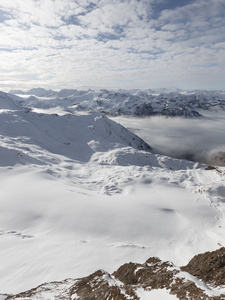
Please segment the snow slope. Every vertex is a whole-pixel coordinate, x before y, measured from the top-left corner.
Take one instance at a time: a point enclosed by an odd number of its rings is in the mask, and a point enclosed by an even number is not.
[[[0,226],[0,238],[1,242],[0,255],[0,293],[17,293],[31,288],[45,282],[85,276],[101,268],[111,272],[128,260],[142,262],[151,256],[158,256],[164,260],[170,260],[179,265],[184,265],[195,254],[220,247],[225,244],[224,209],[225,196],[224,179],[224,168],[206,169],[206,166],[153,154],[149,146],[139,138],[117,123],[98,113],[78,116],[67,114],[61,116],[31,112],[16,103],[7,94],[0,94],[0,209],[1,213]]]

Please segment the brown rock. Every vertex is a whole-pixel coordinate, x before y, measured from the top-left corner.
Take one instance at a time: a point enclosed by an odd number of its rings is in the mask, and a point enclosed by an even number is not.
[[[174,266],[171,262],[164,262],[155,257],[149,258],[144,264],[128,263],[123,265],[111,275],[103,270],[99,270],[92,274],[86,277],[77,279],[69,279],[59,282],[46,283],[28,291],[15,295],[9,295],[5,300],[11,300],[48,299],[48,292],[52,299],[66,300],[140,300],[136,293],[137,288],[141,288],[145,290],[160,289],[166,288],[171,294],[176,295],[179,300],[225,300],[225,295],[215,296],[210,297],[200,288],[194,283],[200,279],[211,286],[219,286],[225,284],[225,247],[215,251],[197,255],[184,267],[179,268]],[[185,278],[191,278],[186,272],[196,277],[194,280]],[[54,292],[54,298],[51,297]]]
[[[181,268],[183,270],[201,279],[205,282],[216,286],[225,285],[225,248],[224,247],[212,252],[208,252],[194,256],[191,260],[186,266]]]

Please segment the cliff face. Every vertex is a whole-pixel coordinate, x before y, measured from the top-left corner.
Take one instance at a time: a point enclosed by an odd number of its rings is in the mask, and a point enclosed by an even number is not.
[[[225,284],[225,248],[221,248],[215,251],[197,255],[185,266],[180,268],[175,266],[170,262],[164,262],[155,257],[149,258],[144,264],[132,263],[125,264],[112,274],[99,270],[92,274],[86,277],[78,279],[69,279],[59,282],[46,283],[28,291],[15,295],[8,295],[2,296],[4,300],[17,299],[49,299],[98,300],[124,300],[129,299],[137,300],[142,299],[143,292],[151,298],[151,294],[153,290],[164,290],[167,294],[174,295],[174,299],[188,300],[207,299],[225,299],[225,289],[221,287]]]

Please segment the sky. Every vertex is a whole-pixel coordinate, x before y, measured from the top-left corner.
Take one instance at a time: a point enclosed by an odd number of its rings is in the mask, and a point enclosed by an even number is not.
[[[225,0],[219,0],[91,0],[0,0],[0,90],[7,91],[14,89],[20,89],[24,90],[36,87],[55,89],[84,87],[91,88],[124,88],[128,89],[139,88],[143,89],[175,86],[184,89],[225,89]]]

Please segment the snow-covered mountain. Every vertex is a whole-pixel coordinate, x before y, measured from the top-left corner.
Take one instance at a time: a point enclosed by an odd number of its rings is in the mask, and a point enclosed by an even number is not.
[[[118,96],[108,91],[95,92],[89,91],[77,91],[77,96],[67,94],[67,98],[24,98],[4,93],[0,93],[0,209],[1,213],[0,224],[0,294],[17,294],[48,282],[59,281],[68,286],[72,287],[76,280],[62,282],[67,278],[85,278],[97,270],[104,269],[111,274],[123,264],[132,261],[141,264],[151,257],[158,257],[163,261],[170,261],[179,267],[187,264],[194,255],[208,251],[215,250],[225,245],[225,229],[224,225],[225,207],[224,167],[203,165],[185,160],[180,160],[152,153],[151,146],[119,124],[100,113],[100,109],[92,109],[94,112],[76,114],[78,104],[88,102],[92,105],[104,95],[104,108],[108,102],[111,111],[113,101],[114,109],[119,102],[129,107],[129,103],[136,103],[138,91],[135,95]],[[141,288],[139,298],[143,300],[147,297]],[[157,289],[155,293],[159,295],[162,291]],[[49,294],[42,299],[50,299]],[[33,300],[37,296],[28,296]],[[96,280],[102,279],[103,273]],[[115,100],[123,98],[122,102]]]
[[[14,102],[12,98],[7,95],[6,93],[0,92],[0,107],[1,111],[8,110],[22,110],[22,107]]]
[[[0,165],[21,163],[25,164],[33,162],[37,164],[45,164],[51,161],[50,155],[62,155],[68,157],[69,159],[87,162],[95,152],[99,151],[104,152],[124,148],[135,150],[141,150],[150,151],[151,147],[138,137],[119,124],[98,113],[87,115],[74,116],[69,114],[61,116],[54,114],[40,114],[32,112],[15,103],[10,97],[3,93],[0,96],[0,109],[1,113],[0,118],[1,135],[0,154]],[[6,152],[12,154],[8,160]]]
[[[59,92],[55,92],[51,90],[37,89],[33,89],[25,93],[18,91],[11,91],[12,94],[21,94],[31,96],[20,101],[26,106],[36,108],[43,108],[47,109],[55,107],[62,107],[67,111],[73,113],[82,111],[95,112],[103,112],[110,115],[121,115],[144,116],[161,115],[170,116],[199,117],[201,114],[197,111],[201,109],[207,110],[212,109],[225,109],[225,93],[218,91],[199,91],[199,90],[188,92],[178,90],[178,91],[166,93],[154,94],[154,91],[149,90],[143,91],[138,90],[126,91],[121,90],[115,91],[102,90],[98,91],[89,90],[85,91],[71,90],[62,90]]]
[[[52,90],[47,90],[43,88],[34,88],[28,91],[14,90],[12,90],[10,92],[11,94],[28,95],[33,95],[39,97],[57,97],[58,94],[59,93]]]

